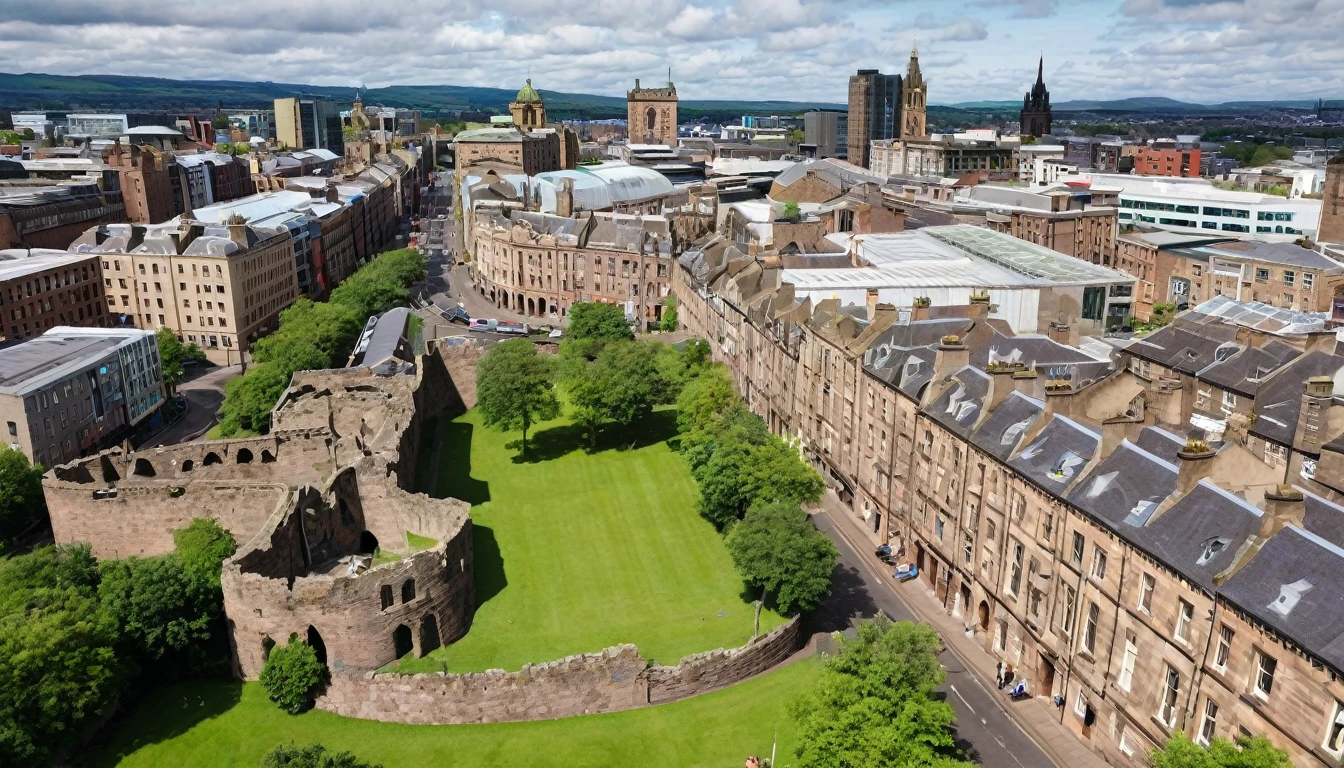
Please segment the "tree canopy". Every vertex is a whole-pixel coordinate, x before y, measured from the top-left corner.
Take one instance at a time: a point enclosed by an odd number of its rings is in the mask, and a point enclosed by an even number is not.
[[[299,639],[297,634],[291,634],[287,645],[272,647],[259,675],[259,681],[267,691],[270,699],[278,704],[281,709],[291,714],[298,714],[310,708],[317,691],[327,680],[328,670],[317,658],[315,650]]]
[[[481,359],[477,374],[477,406],[484,425],[504,431],[522,430],[521,455],[526,455],[528,430],[535,423],[559,417],[560,405],[554,390],[554,362],[549,358],[539,355],[534,344],[526,339],[513,339],[496,345]]]
[[[955,717],[951,705],[936,699],[933,692],[947,677],[936,658],[942,643],[932,628],[909,622],[893,623],[880,618],[860,624],[856,639],[842,639],[840,653],[830,658],[816,684],[789,705],[789,712],[798,724],[800,768],[848,768],[852,766],[885,766],[891,768],[970,768],[971,764],[963,760],[949,728]]]
[[[1292,763],[1285,751],[1277,748],[1263,736],[1241,738],[1235,743],[1221,737],[1215,737],[1207,748],[1194,743],[1178,729],[1164,746],[1150,753],[1150,764],[1155,768],[1291,768]]]
[[[816,529],[796,503],[774,502],[748,511],[743,520],[729,530],[726,541],[730,555],[748,587],[761,591],[763,601],[772,598],[782,613],[790,614],[812,610],[829,594],[831,574],[838,559],[838,553],[829,538]]]
[[[270,413],[295,371],[324,369],[343,365],[369,317],[406,304],[410,299],[409,287],[425,277],[423,258],[415,248],[386,251],[359,269],[332,292],[327,302],[314,302],[303,297],[281,312],[279,326],[274,333],[255,342],[252,351],[254,364],[245,375],[231,380],[225,384],[225,399],[220,412],[219,434],[224,437],[263,431],[269,428]]]
[[[44,467],[31,464],[24,453],[6,446],[0,446],[0,553],[7,551],[15,538],[29,528],[47,518],[47,509],[41,483]]]
[[[624,309],[619,305],[593,302],[580,302],[572,304],[568,314],[569,322],[565,337],[570,340],[595,340],[600,342],[621,341],[634,341],[634,334],[625,318]]]
[[[188,361],[200,362],[206,359],[204,351],[195,343],[182,344],[173,329],[163,325],[156,332],[156,339],[160,357],[163,382],[170,387],[175,387],[184,376],[184,363]]]
[[[569,357],[563,367],[573,419],[587,430],[591,447],[595,448],[598,428],[605,423],[613,423],[625,429],[648,417],[656,406],[674,402],[683,385],[686,371],[682,354],[666,345],[655,342],[612,341],[605,343],[592,361],[576,355]]]
[[[673,332],[677,330],[678,326],[678,322],[677,301],[675,295],[669,295],[664,302],[664,309],[659,324],[659,330],[666,332]]]

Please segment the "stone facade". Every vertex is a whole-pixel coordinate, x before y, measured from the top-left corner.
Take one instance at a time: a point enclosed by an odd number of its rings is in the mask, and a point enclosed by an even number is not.
[[[1324,243],[1339,244],[1344,242],[1344,160],[1337,156],[1328,163],[1325,183],[1322,192],[1322,208],[1320,221],[1317,233],[1317,241]]]
[[[451,724],[552,719],[635,708],[682,699],[716,690],[746,679],[783,662],[801,646],[803,637],[798,617],[737,649],[720,649],[683,658],[675,667],[651,665],[632,644],[622,645],[546,663],[525,665],[518,673],[495,670],[479,673],[361,674],[336,674],[316,707],[342,715],[383,721],[422,724]]]
[[[630,143],[655,144],[676,148],[678,144],[677,91],[670,76],[665,87],[643,88],[637,79],[634,88],[627,92],[628,136]]]
[[[16,251],[0,252],[0,341],[13,341],[40,335],[54,326],[87,326],[105,327],[109,324],[103,278],[98,258],[63,253]]]
[[[1190,342],[1197,334],[1237,338],[1240,331],[1198,318],[1150,336],[1154,350],[1170,349],[1177,362],[1164,367],[1139,358],[1085,361],[1071,345],[1068,325],[1052,324],[1048,338],[1012,337],[986,319],[987,305],[842,308],[834,301],[798,300],[769,259],[708,247],[699,258],[684,258],[673,281],[685,330],[709,341],[715,359],[725,363],[745,403],[815,466],[840,504],[864,523],[875,544],[888,543],[901,561],[918,566],[921,582],[1034,696],[1062,701],[1055,716],[1111,764],[1136,768],[1147,764],[1147,752],[1179,729],[1198,739],[1263,733],[1299,766],[1335,766],[1344,750],[1344,661],[1336,651],[1344,620],[1330,606],[1343,581],[1344,507],[1330,501],[1344,496],[1344,420],[1330,404],[1330,379],[1311,379],[1298,416],[1273,395],[1274,411],[1238,407],[1223,440],[1184,434],[1198,394],[1194,374],[1212,367],[1220,341]],[[1250,429],[1266,429],[1274,418],[1296,420],[1301,463],[1265,463],[1245,433],[1246,413],[1263,414]],[[1247,377],[1258,378],[1275,347],[1261,337],[1243,348],[1268,347],[1242,363]],[[1339,371],[1322,346],[1300,357],[1310,372]],[[1300,381],[1296,366],[1266,380]],[[1286,476],[1310,491],[1283,486]]]

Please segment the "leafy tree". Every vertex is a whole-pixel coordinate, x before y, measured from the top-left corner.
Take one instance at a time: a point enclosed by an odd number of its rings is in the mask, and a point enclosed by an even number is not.
[[[841,652],[828,661],[817,683],[789,705],[790,714],[799,725],[799,764],[801,768],[847,768],[851,766],[888,766],[892,768],[970,768],[970,764],[962,760],[949,728],[955,716],[950,704],[936,699],[933,693],[946,677],[936,658],[942,642],[930,627],[907,622],[892,623],[880,618],[860,625],[855,640],[841,639]]]
[[[569,368],[569,398],[574,408],[574,420],[585,427],[589,434],[591,447],[595,449],[597,427],[604,422],[612,422],[626,428],[647,417],[657,405],[673,402],[680,387],[681,370],[679,354],[665,352],[665,345],[646,342],[621,341],[608,343],[591,363],[584,364],[576,370]]]
[[[225,400],[221,407],[219,431],[224,438],[247,432],[260,432],[268,427],[271,411],[290,380],[293,370],[276,361],[253,365],[246,375],[229,380],[225,385]]]
[[[126,649],[149,661],[160,661],[168,657],[184,655],[189,647],[207,641],[210,636],[210,618],[197,612],[189,594],[188,579],[182,561],[176,556],[111,560],[101,564],[102,579],[98,592],[99,601],[117,625],[119,636]]]
[[[111,711],[130,669],[116,649],[116,624],[97,602],[98,568],[87,546],[41,548],[29,554],[0,560],[0,637],[0,765],[44,764],[53,749],[73,742],[88,723]]]
[[[298,639],[298,634],[291,634],[287,645],[274,647],[270,652],[259,676],[259,681],[267,691],[270,699],[278,704],[281,709],[291,714],[298,714],[311,707],[317,691],[327,681],[328,669],[318,659],[313,649]]]
[[[0,552],[5,551],[15,537],[46,518],[47,510],[41,483],[44,467],[31,464],[24,453],[6,446],[0,446]]]
[[[602,342],[619,341],[634,341],[634,334],[626,320],[622,307],[612,304],[589,302],[580,302],[571,305],[569,312],[569,325],[567,331],[567,338],[573,340],[595,339]]]
[[[728,372],[723,366],[714,366],[706,369],[686,384],[677,400],[677,410],[678,430],[681,436],[681,448],[685,450],[708,441],[722,428],[725,419],[737,409],[741,407]]]
[[[782,612],[790,614],[814,609],[830,592],[830,578],[839,554],[830,540],[813,526],[806,514],[795,503],[777,502],[749,510],[741,522],[731,527],[725,542],[735,565],[748,587],[760,590],[763,604],[771,597]]]
[[[687,458],[701,491],[700,513],[722,530],[740,519],[749,507],[777,501],[816,502],[820,497],[825,484],[812,468],[801,461],[793,448],[768,432],[762,420],[738,405],[723,422],[718,432],[694,438],[693,443],[687,450]]]
[[[795,223],[801,220],[801,211],[797,202],[789,201],[784,204],[782,214],[782,218]]]
[[[1194,743],[1178,729],[1164,746],[1151,752],[1149,757],[1152,768],[1291,768],[1292,764],[1286,752],[1277,748],[1263,736],[1248,738],[1239,738],[1235,744],[1222,737],[1215,737],[1207,748]]]
[[[329,752],[322,744],[314,744],[298,747],[293,742],[278,745],[264,756],[261,763],[261,768],[382,768],[381,764],[374,764],[361,760],[351,752],[347,751],[335,753]]]
[[[184,374],[184,363],[188,361],[200,362],[206,359],[204,351],[195,343],[183,344],[171,328],[164,326],[156,330],[156,339],[161,361],[161,366],[164,383],[172,390],[180,382]]]
[[[225,114],[215,114],[211,119],[211,125],[217,129],[226,129],[230,127],[230,120]]]
[[[253,357],[259,363],[282,356],[282,352],[275,348],[284,344],[289,339],[299,339],[303,343],[316,348],[330,364],[345,363],[344,358],[353,347],[364,325],[354,308],[344,304],[328,302],[314,302],[307,298],[301,298],[280,313],[280,326],[275,333],[258,340],[253,346]]]
[[[675,332],[678,326],[677,301],[675,295],[669,295],[664,302],[665,308],[662,314],[659,327],[661,331],[668,332]]]
[[[528,429],[535,423],[555,418],[560,414],[560,406],[554,390],[554,367],[551,360],[540,356],[532,343],[524,339],[512,339],[495,346],[480,362],[477,375],[477,407],[481,414],[483,425],[505,431],[522,429],[522,455],[526,455]]]

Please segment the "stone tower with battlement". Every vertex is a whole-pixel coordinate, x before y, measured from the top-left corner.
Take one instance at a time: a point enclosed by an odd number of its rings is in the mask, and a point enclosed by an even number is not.
[[[660,144],[674,148],[678,147],[677,130],[678,121],[677,114],[678,95],[669,70],[666,87],[644,88],[637,79],[633,90],[627,91],[628,123],[627,131],[629,142],[633,144]]]

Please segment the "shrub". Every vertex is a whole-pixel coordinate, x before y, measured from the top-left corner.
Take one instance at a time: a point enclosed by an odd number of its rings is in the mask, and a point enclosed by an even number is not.
[[[314,744],[298,747],[292,742],[278,745],[263,757],[260,768],[382,768],[381,764],[372,764],[359,759],[352,752],[346,751],[331,754],[322,744]]]
[[[297,634],[292,634],[286,646],[277,646],[271,650],[259,676],[259,680],[268,693],[270,699],[278,704],[281,709],[291,714],[298,714],[310,708],[319,688],[326,683],[328,671],[311,647],[300,641]]]

